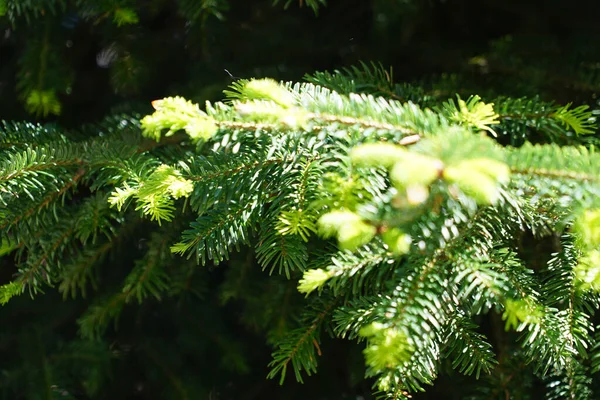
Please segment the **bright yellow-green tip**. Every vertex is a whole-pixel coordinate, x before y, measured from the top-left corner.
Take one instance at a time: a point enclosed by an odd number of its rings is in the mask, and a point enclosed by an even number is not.
[[[322,269],[312,269],[304,272],[303,278],[300,281],[298,287],[298,291],[302,293],[309,294],[314,291],[322,287],[327,281],[330,277],[329,273]]]

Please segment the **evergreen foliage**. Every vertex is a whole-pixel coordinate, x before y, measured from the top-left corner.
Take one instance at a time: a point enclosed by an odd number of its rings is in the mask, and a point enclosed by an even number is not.
[[[0,314],[7,323],[0,335],[0,349],[7,354],[0,369],[0,398],[13,399],[169,398],[174,399],[257,398],[265,376],[286,387],[318,379],[329,351],[336,356],[342,338],[350,349],[324,369],[330,373],[348,360],[351,387],[303,393],[291,398],[359,398],[394,399],[425,398],[441,385],[468,399],[593,399],[600,392],[600,341],[597,311],[600,306],[600,157],[597,153],[598,109],[580,93],[597,91],[596,73],[571,70],[573,99],[562,101],[544,87],[546,81],[559,82],[559,64],[539,75],[534,64],[518,70],[517,78],[538,77],[510,90],[491,69],[504,63],[522,68],[520,41],[507,38],[494,42],[488,55],[471,58],[470,67],[484,69],[486,87],[472,89],[465,74],[396,84],[392,70],[377,62],[306,74],[303,82],[238,77],[223,90],[223,99],[201,103],[178,92],[152,101],[153,112],[114,112],[101,120],[72,130],[53,123],[3,122],[0,126],[0,261],[15,272],[0,281]],[[84,2],[0,0],[0,12],[16,30],[28,23],[35,38],[21,52],[15,88],[26,112],[43,119],[65,111],[58,92],[69,89],[74,76],[54,53],[56,22],[68,15],[115,29],[131,29],[159,12],[161,0],[145,10],[134,1]],[[143,87],[145,65],[132,54],[116,55],[125,41],[104,50],[116,93]],[[224,20],[230,5],[225,1],[181,1],[175,8],[193,26],[208,30],[209,16]],[[426,8],[410,0],[398,8],[419,16]],[[324,1],[299,2],[319,12]],[[13,322],[25,318],[27,327]]]

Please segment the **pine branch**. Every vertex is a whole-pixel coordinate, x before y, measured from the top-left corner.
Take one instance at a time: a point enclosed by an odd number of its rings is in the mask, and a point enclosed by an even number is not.
[[[307,247],[299,236],[293,235],[282,235],[278,233],[274,226],[264,225],[259,235],[259,240],[256,248],[257,262],[264,269],[268,269],[271,275],[276,268],[279,274],[284,274],[289,279],[293,271],[302,271],[306,269],[308,258],[308,254]]]
[[[360,338],[359,333],[362,327],[369,325],[374,322],[379,318],[380,311],[393,301],[389,294],[384,295],[379,294],[377,295],[359,297],[349,300],[343,305],[336,309],[333,316],[333,320],[335,324],[334,331],[335,335],[341,338],[355,339]]]
[[[328,277],[327,285],[332,291],[335,296],[346,295],[358,295],[370,292],[377,292],[381,290],[389,280],[398,267],[400,263],[396,260],[380,245],[374,245],[372,246],[365,246],[354,252],[341,252],[331,258],[326,265],[326,269]]]
[[[67,138],[58,128],[50,126],[25,122],[0,121],[0,152],[14,152],[25,147],[40,146],[52,142],[63,143],[67,143]]]
[[[467,375],[475,374],[478,380],[481,372],[490,373],[497,363],[491,345],[486,341],[484,336],[474,330],[478,327],[462,315],[458,314],[450,320],[450,324],[447,331],[448,332],[443,352],[452,362],[452,367]]]
[[[125,279],[122,292],[127,294],[125,301],[129,302],[135,297],[140,304],[150,295],[160,301],[162,293],[166,292],[170,285],[170,278],[165,267],[168,265],[168,257],[171,255],[169,249],[174,238],[168,235],[160,235],[155,233],[149,238],[148,245],[149,249],[144,258],[136,261],[135,266]]]
[[[103,244],[95,246],[79,254],[63,267],[57,280],[60,282],[58,289],[62,293],[64,298],[70,295],[74,299],[78,293],[85,298],[87,294],[87,286],[89,282],[95,290],[97,286],[93,273],[93,266],[105,257],[108,252],[114,247],[114,241],[108,241]]]
[[[249,244],[249,233],[260,216],[262,206],[264,196],[253,196],[246,199],[240,198],[239,201],[217,206],[204,214],[191,224],[190,229],[183,232],[181,241],[172,246],[171,250],[175,253],[183,254],[191,252],[195,254],[197,262],[205,265],[207,259],[212,260],[216,263],[228,258],[230,250],[234,246],[238,248],[240,244]]]
[[[302,7],[305,5],[311,8],[315,14],[318,14],[318,11],[321,7],[326,5],[327,1],[325,0],[299,0],[299,6]],[[284,6],[286,9],[296,0],[274,0],[273,4],[275,5],[281,2],[281,1],[285,1]]]
[[[209,16],[213,16],[220,20],[225,19],[225,14],[229,8],[229,2],[226,0],[202,0],[198,1],[192,0],[178,0],[179,6],[179,11],[186,19],[193,21],[201,21],[203,25]]]
[[[80,334],[86,339],[98,340],[103,333],[107,330],[110,323],[114,321],[116,327],[117,325],[117,320],[123,308],[130,293],[125,292],[123,293],[115,294],[105,299],[96,302],[90,306],[84,315],[79,318],[77,322],[79,327]]]
[[[317,360],[317,355],[321,356],[321,350],[319,346],[319,337],[322,326],[325,322],[325,318],[331,313],[337,302],[335,299],[325,303],[319,302],[318,314],[310,316],[308,320],[312,320],[309,326],[300,328],[290,332],[284,340],[278,344],[278,349],[272,355],[273,360],[268,364],[271,369],[267,377],[271,380],[280,374],[280,384],[283,384],[290,361],[297,381],[303,383],[302,370],[309,376],[316,372]]]
[[[434,134],[445,127],[447,123],[436,114],[428,110],[423,110],[411,103],[403,104],[396,101],[389,101],[369,95],[355,94],[344,96],[325,88],[308,84],[297,84],[289,87],[298,95],[298,103],[301,108],[312,113],[314,120],[322,120],[327,123],[331,123],[375,129],[400,134],[399,140],[406,136],[426,134]]]
[[[586,368],[581,364],[577,362],[574,362],[565,375],[555,375],[549,376],[546,380],[547,394],[547,398],[552,400],[567,399],[593,399],[593,393],[590,387],[592,382],[592,380],[587,374]]]
[[[6,14],[13,23],[13,25],[18,18],[24,17],[27,23],[31,23],[33,18],[38,18],[48,12],[55,14],[66,9],[66,2],[63,0],[44,0],[40,1],[36,0],[5,0],[4,8]]]
[[[71,188],[75,187],[80,179],[85,175],[85,170],[79,169],[75,175],[70,179],[63,182],[61,186],[50,192],[40,199],[36,199],[32,197],[34,201],[33,205],[29,203],[22,206],[17,206],[14,201],[10,203],[13,209],[13,213],[3,216],[3,220],[0,226],[0,233],[4,234],[7,241],[11,240],[8,237],[9,230],[19,224],[23,225],[24,222],[28,220],[33,216],[41,212],[46,208],[51,206],[56,207],[55,201],[67,194]],[[28,225],[24,225],[24,233],[35,230],[35,226]],[[37,222],[46,219],[49,213],[44,214],[37,218]],[[54,214],[56,214],[54,209]]]
[[[572,206],[589,204],[591,199],[595,198],[598,194],[598,157],[594,152],[582,147],[561,147],[554,145],[535,146],[527,144],[518,149],[509,149],[507,156],[507,161],[510,166],[516,188],[523,190],[526,194],[544,198],[555,198],[559,192],[569,197],[565,198]]]

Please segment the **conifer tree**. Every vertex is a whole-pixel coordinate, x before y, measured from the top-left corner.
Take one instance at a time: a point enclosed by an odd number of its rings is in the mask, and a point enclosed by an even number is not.
[[[375,62],[308,74],[299,83],[263,78],[236,79],[223,90],[223,100],[199,103],[178,95],[153,100],[150,113],[113,113],[99,122],[68,130],[55,124],[4,121],[0,128],[0,257],[16,270],[0,285],[0,313],[6,321],[27,320],[26,325],[8,323],[0,337],[0,348],[7,353],[0,378],[0,395],[7,399],[102,398],[255,398],[265,376],[285,387],[332,375],[346,361],[336,357],[323,373],[320,363],[345,340],[359,361],[352,364],[355,386],[297,394],[309,398],[351,398],[404,399],[427,395],[441,385],[464,399],[504,398],[593,399],[599,391],[600,343],[597,335],[600,282],[600,158],[597,153],[597,111],[576,95],[573,103],[556,101],[538,82],[503,91],[510,83],[484,79],[490,86],[473,89],[464,76],[444,76],[426,81],[395,83],[392,70]],[[34,115],[46,116],[64,111],[50,78],[40,72],[37,86],[19,85],[25,108]],[[118,28],[139,23],[137,10],[120,3],[76,3],[79,14],[111,19]],[[49,5],[5,1],[0,10],[15,21],[44,15]],[[508,49],[518,55],[518,45],[506,38],[470,64],[484,69]],[[218,2],[203,2],[201,11],[182,1],[181,11],[205,24],[208,13],[219,17],[227,9]],[[573,91],[596,91],[595,76],[585,75]],[[38,54],[45,58],[48,35],[44,33]],[[317,11],[320,1],[306,3]],[[266,346],[271,357],[261,357]]]

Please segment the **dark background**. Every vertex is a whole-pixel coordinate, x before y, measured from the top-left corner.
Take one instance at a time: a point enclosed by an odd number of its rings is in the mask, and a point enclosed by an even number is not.
[[[25,13],[8,13],[0,19],[0,119],[37,121],[73,129],[116,113],[151,113],[150,101],[169,95],[181,95],[197,102],[221,99],[221,91],[233,80],[225,70],[240,78],[268,76],[284,80],[300,80],[304,74],[354,65],[361,61],[376,61],[393,68],[394,80],[421,83],[429,90],[501,95],[537,95],[560,102],[596,104],[596,94],[600,88],[600,9],[598,1],[444,0],[330,0],[316,13],[294,0],[287,9],[270,1],[228,1],[221,20],[210,13],[195,13],[194,1],[127,1],[139,16],[139,23],[120,27],[102,13],[119,2],[95,1],[71,3],[50,12],[52,1],[22,2]],[[0,395],[5,399],[61,398],[86,399],[86,385],[100,385],[93,399],[370,399],[370,381],[363,381],[364,365],[360,348],[346,341],[324,340],[319,373],[300,386],[290,374],[284,386],[266,379],[271,350],[264,338],[260,320],[269,304],[259,296],[269,284],[290,292],[290,308],[303,300],[294,290],[294,283],[255,270],[250,277],[256,282],[244,295],[224,304],[218,290],[232,269],[248,261],[242,253],[224,266],[206,268],[197,274],[196,283],[203,296],[183,303],[178,298],[126,307],[116,329],[111,329],[101,343],[93,344],[78,340],[76,318],[114,282],[120,282],[124,271],[144,251],[143,244],[131,239],[125,241],[119,254],[105,261],[101,287],[87,298],[63,301],[52,287],[34,301],[23,295],[0,309]],[[63,108],[59,115],[38,115],[27,112],[23,105],[28,89],[54,90]],[[463,383],[473,379],[452,375],[440,378],[433,389],[414,398],[464,399]],[[71,386],[55,387],[45,398],[38,390],[45,368],[50,368]],[[0,283],[6,283],[14,272],[14,262],[3,257],[0,261]],[[82,359],[66,361],[60,354],[80,354]]]

